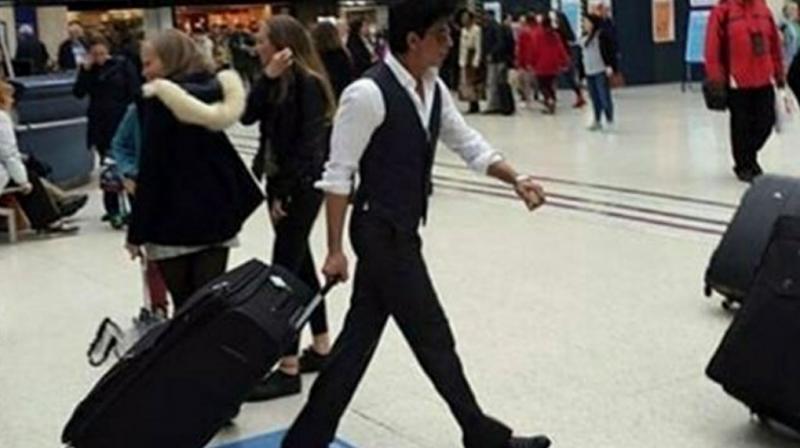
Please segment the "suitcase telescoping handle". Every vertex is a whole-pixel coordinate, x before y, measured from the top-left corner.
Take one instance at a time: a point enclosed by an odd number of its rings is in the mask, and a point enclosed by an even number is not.
[[[309,321],[311,316],[316,309],[324,300],[330,291],[340,282],[337,278],[333,280],[328,280],[325,285],[320,291],[312,300],[299,316],[294,320],[293,325],[296,331],[300,331],[305,324]]]

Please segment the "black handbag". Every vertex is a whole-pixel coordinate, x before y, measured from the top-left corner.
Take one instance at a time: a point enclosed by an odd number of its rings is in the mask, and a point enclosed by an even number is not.
[[[707,80],[703,83],[703,95],[707,109],[711,111],[718,111],[723,112],[728,109],[728,89],[727,85],[711,82]]]

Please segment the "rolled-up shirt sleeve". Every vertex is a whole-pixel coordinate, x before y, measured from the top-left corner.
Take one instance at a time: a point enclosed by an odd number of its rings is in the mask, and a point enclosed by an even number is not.
[[[335,118],[331,140],[331,151],[329,159],[326,163],[322,179],[315,184],[316,188],[332,194],[347,195],[352,191],[354,174],[358,171],[360,161],[371,140],[373,133],[384,121],[386,112],[381,91],[373,80],[361,79],[350,86],[345,90],[341,98],[339,108]]]
[[[477,131],[468,125],[456,106],[448,89],[440,79],[439,88],[442,95],[442,120],[440,132],[440,140],[450,149],[460,156],[474,172],[486,174],[490,166],[504,159],[503,155],[491,146],[485,138]]]

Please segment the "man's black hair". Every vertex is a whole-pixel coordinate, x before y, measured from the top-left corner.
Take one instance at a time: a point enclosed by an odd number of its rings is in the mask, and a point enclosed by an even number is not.
[[[417,34],[421,39],[430,28],[440,21],[449,19],[455,12],[457,2],[453,0],[398,0],[391,5],[389,15],[389,44],[392,51],[398,54],[404,54],[408,51],[407,36],[411,33]]]

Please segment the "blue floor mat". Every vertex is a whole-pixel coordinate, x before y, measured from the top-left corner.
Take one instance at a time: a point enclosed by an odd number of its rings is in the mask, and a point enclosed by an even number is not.
[[[279,431],[244,440],[222,445],[216,448],[280,448],[280,444],[286,431]],[[329,446],[332,448],[355,448],[354,446],[338,440]]]

